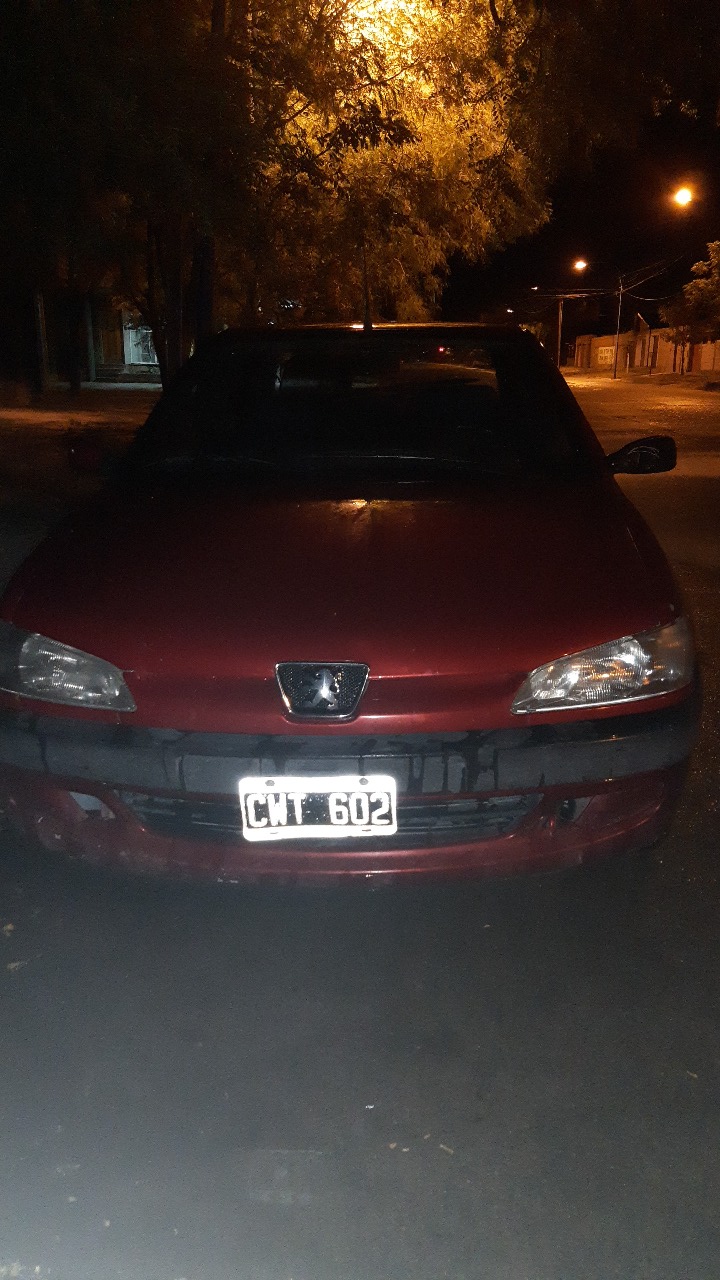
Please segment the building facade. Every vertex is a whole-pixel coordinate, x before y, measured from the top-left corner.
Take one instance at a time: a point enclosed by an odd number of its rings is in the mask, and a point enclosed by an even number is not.
[[[681,344],[672,341],[670,328],[653,329],[643,321],[628,332],[600,336],[582,335],[576,339],[574,364],[576,368],[611,371],[615,365],[615,354],[617,342],[617,371],[645,370],[650,373],[717,373],[720,380],[720,341],[712,342]]]

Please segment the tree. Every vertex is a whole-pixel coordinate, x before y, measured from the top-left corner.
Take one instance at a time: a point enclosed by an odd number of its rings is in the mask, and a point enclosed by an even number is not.
[[[76,307],[88,289],[102,288],[137,307],[151,325],[164,378],[176,368],[194,340],[220,321],[265,322],[280,315],[300,314],[313,319],[362,317],[368,292],[376,317],[419,318],[437,303],[452,252],[474,260],[535,229],[549,216],[547,185],[566,161],[609,139],[631,139],[643,115],[673,103],[707,114],[719,99],[720,40],[714,2],[697,0],[689,15],[669,0],[282,0],[38,0],[15,0],[3,8],[0,47],[0,180],[5,196],[0,212],[0,236],[15,248],[15,274],[33,288],[62,286]]]
[[[227,0],[221,34],[216,30],[220,0],[48,0],[19,0],[2,15],[6,30],[0,90],[4,126],[0,143],[0,170],[6,195],[0,223],[5,243],[13,245],[33,288],[61,286],[77,298],[93,286],[110,289],[137,305],[152,326],[163,373],[173,372],[187,348],[186,305],[193,280],[192,259],[211,232],[242,243],[252,232],[254,186],[300,100],[323,104],[349,70],[330,59],[341,11],[329,0],[269,0],[252,8]]]
[[[720,339],[720,240],[708,244],[708,259],[695,264],[690,271],[695,278],[683,287],[682,294],[661,311],[662,319],[676,331],[683,333],[685,342],[715,341]]]

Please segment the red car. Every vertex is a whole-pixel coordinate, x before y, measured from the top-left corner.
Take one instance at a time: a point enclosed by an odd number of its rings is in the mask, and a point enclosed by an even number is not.
[[[678,798],[698,720],[697,676],[691,633],[664,557],[650,532],[614,482],[613,472],[670,470],[676,458],[672,439],[654,436],[605,457],[565,383],[530,334],[475,326],[383,326],[224,333],[188,362],[140,430],[100,501],[70,517],[24,564],[4,595],[0,621],[1,779],[5,808],[20,828],[47,847],[95,861],[233,880],[263,877],[477,873],[529,866],[574,864],[647,846],[664,834]]]

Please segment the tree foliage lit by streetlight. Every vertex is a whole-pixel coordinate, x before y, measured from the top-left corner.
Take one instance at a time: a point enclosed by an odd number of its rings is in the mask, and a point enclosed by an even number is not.
[[[578,23],[573,6],[470,0],[240,0],[162,0],[122,6],[122,23],[109,0],[5,5],[0,105],[4,125],[0,164],[0,240],[12,248],[0,276],[19,296],[65,289],[77,304],[97,290],[140,312],[151,326],[165,376],[201,335],[200,313],[214,324],[268,323],[286,316],[290,304],[304,319],[356,319],[370,290],[377,318],[418,319],[437,304],[453,254],[475,262],[537,229],[550,217],[549,186],[573,151],[628,135],[652,103],[704,103],[720,59],[716,0],[695,0],[691,24],[669,2],[654,6],[651,25],[643,3],[628,0],[618,24],[614,0],[594,0]]]
[[[708,258],[694,264],[691,270],[693,279],[684,286],[681,293],[661,308],[662,320],[671,327],[673,340],[678,343],[717,341],[720,337],[720,241],[712,241],[707,246]]]

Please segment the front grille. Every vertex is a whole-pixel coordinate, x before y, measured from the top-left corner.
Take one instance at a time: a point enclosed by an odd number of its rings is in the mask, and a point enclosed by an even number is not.
[[[291,714],[304,719],[346,719],[353,715],[364,690],[368,677],[367,665],[351,662],[339,663],[319,663],[289,662],[277,664],[276,677],[286,705]]]
[[[374,848],[422,847],[479,841],[509,834],[538,805],[540,798],[536,793],[517,796],[473,797],[461,799],[440,798],[422,803],[398,802],[398,834],[393,837],[363,840],[355,837],[352,842],[352,849]],[[117,795],[144,827],[157,834],[172,838],[195,839],[225,843],[239,843],[242,839],[239,802],[230,799],[207,800],[186,796],[163,796],[123,790]],[[348,840],[324,840],[322,850],[348,849]],[[293,846],[304,842],[293,841]]]

